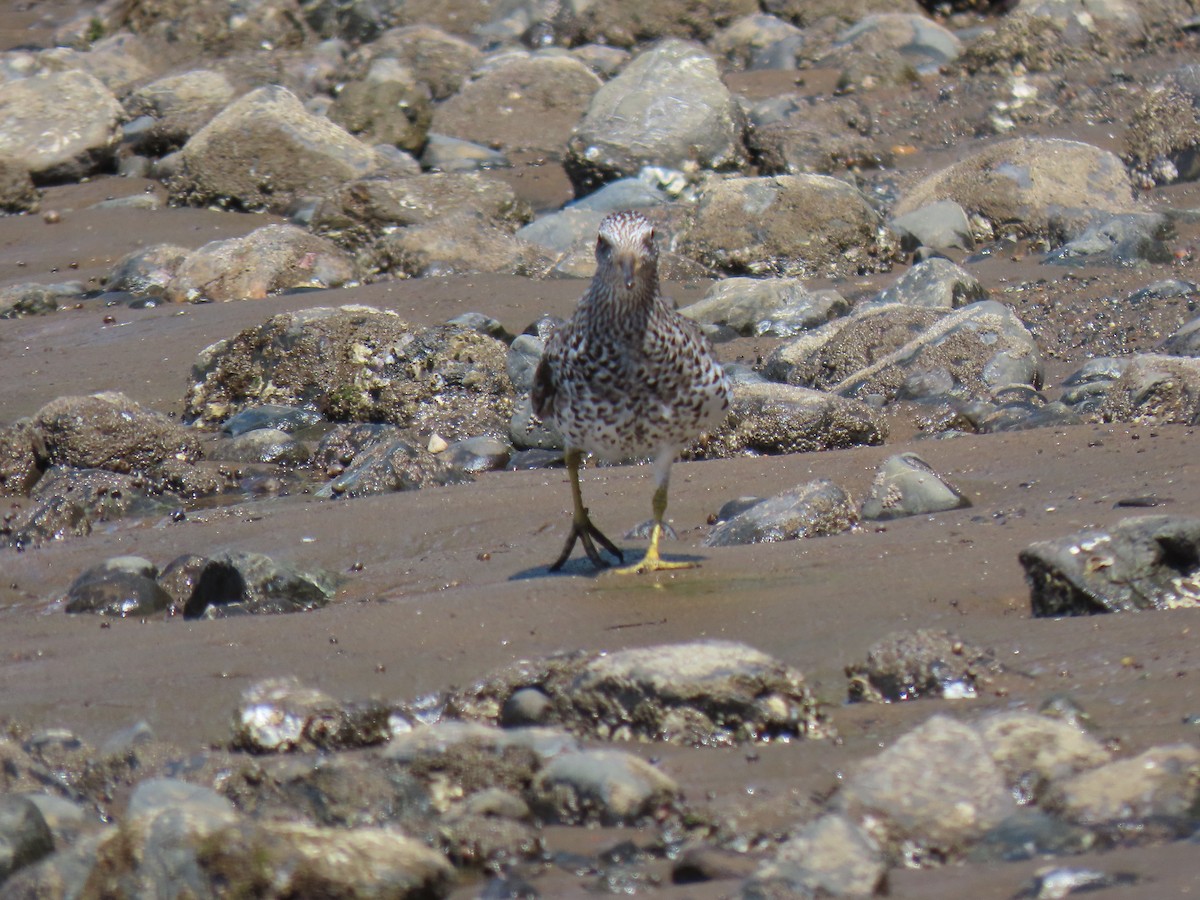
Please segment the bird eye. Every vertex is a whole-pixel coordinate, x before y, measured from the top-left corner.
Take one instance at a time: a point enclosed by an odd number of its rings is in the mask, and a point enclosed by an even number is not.
[[[597,254],[607,254],[611,248],[609,241],[603,236],[599,236],[597,240],[596,250]]]

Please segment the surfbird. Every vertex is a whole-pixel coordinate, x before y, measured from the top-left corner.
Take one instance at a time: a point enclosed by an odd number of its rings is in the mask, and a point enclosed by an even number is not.
[[[616,571],[629,574],[688,567],[694,563],[664,561],[659,554],[671,465],[681,449],[705,431],[722,424],[732,398],[730,383],[696,324],[679,315],[659,290],[654,227],[638,212],[626,211],[609,215],[600,224],[596,247],[597,269],[590,286],[571,317],[551,334],[534,377],[532,404],[539,417],[555,425],[563,437],[573,500],[572,525],[565,546],[549,570],[560,570],[579,540],[592,563],[600,569],[608,564],[595,546],[596,541],[622,564],[624,553],[592,523],[582,499],[578,470],[585,452],[612,462],[634,458],[654,459],[653,525],[647,552],[641,561]]]

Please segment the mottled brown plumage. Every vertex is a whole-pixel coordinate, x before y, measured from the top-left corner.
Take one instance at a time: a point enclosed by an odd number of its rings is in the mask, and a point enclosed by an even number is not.
[[[619,571],[638,572],[688,565],[661,561],[658,553],[671,465],[680,450],[700,434],[721,424],[728,410],[732,388],[696,324],[678,314],[659,292],[654,229],[642,215],[628,210],[608,216],[600,225],[596,251],[598,271],[571,318],[552,334],[535,375],[532,397],[535,413],[556,426],[564,439],[574,504],[572,529],[562,553],[550,569],[560,569],[579,539],[595,566],[605,565],[591,538],[623,562],[623,553],[591,523],[579,492],[578,469],[584,452],[612,461],[650,457],[655,460],[654,530],[643,562]]]

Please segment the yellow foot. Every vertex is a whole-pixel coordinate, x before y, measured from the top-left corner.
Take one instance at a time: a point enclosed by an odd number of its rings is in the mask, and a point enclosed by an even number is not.
[[[647,553],[639,563],[611,570],[616,574],[625,575],[632,575],[643,574],[651,572],[699,567],[699,563],[690,561],[670,561],[664,560],[656,554]]]

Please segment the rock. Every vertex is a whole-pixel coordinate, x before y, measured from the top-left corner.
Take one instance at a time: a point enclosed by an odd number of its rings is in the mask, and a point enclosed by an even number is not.
[[[370,254],[370,267],[379,272],[396,272],[413,277],[437,276],[486,272],[539,277],[549,269],[551,261],[541,249],[514,236],[506,228],[487,221],[474,212],[460,211],[426,224],[414,225],[383,236],[375,244]]]
[[[396,491],[418,490],[428,487],[464,483],[473,480],[467,469],[453,465],[454,461],[445,454],[434,454],[402,439],[368,446],[356,455],[353,462],[327,485],[316,492],[319,497],[353,498]]]
[[[900,13],[875,13],[864,17],[837,37],[826,63],[835,63],[843,59],[853,61],[856,56],[878,56],[895,51],[909,65],[920,72],[935,72],[939,67],[956,59],[962,50],[961,42],[952,32],[923,15]]]
[[[320,690],[304,686],[294,677],[264,679],[243,690],[233,721],[232,749],[257,753],[296,752],[316,749],[337,750],[383,743],[389,738],[388,709],[373,703],[358,707],[338,702]]]
[[[180,246],[168,244],[157,244],[131,252],[117,262],[105,277],[104,286],[110,292],[126,292],[138,298],[162,298],[166,296],[168,287],[175,278],[184,261],[192,251]]]
[[[109,560],[85,571],[75,579],[65,595],[65,609],[67,613],[81,613],[88,612],[117,617],[139,617],[155,615],[167,611],[172,599],[155,581],[157,572],[148,561],[139,560],[137,564],[130,565],[119,560]]]
[[[1035,898],[1035,900],[1052,900],[1073,894],[1096,891],[1111,887],[1136,885],[1143,881],[1143,877],[1135,873],[1121,872],[1110,874],[1099,870],[1076,867],[1058,866],[1047,866],[1038,871],[1017,896]]]
[[[44,72],[30,77],[0,83],[0,156],[20,160],[37,184],[77,180],[110,165],[120,136],[121,106],[111,92],[96,78],[82,71]]]
[[[917,263],[911,268],[894,284],[880,293],[875,300],[881,303],[895,303],[913,306],[954,309],[976,302],[986,300],[989,295],[985,287],[970,273],[948,260],[935,257]]]
[[[679,251],[703,264],[732,274],[804,276],[829,275],[871,271],[889,267],[897,249],[893,237],[862,193],[841,180],[819,175],[783,175],[766,177],[723,178],[710,182],[703,192],[691,226],[681,237]]]
[[[1002,670],[992,650],[974,646],[945,631],[922,629],[911,632],[897,632],[878,642],[869,649],[865,663],[846,666],[850,702],[886,703],[913,700],[927,696],[943,699],[964,699],[976,697]]]
[[[444,452],[447,463],[456,471],[473,475],[489,471],[501,470],[505,468],[513,451],[513,446],[506,441],[490,436],[480,436],[460,440],[448,445]]]
[[[362,80],[349,82],[342,87],[329,111],[330,120],[368,143],[392,145],[416,155],[424,146],[433,116],[433,107],[428,89],[407,69],[394,59],[384,57],[375,60]]]
[[[510,344],[506,364],[506,372],[513,387],[518,393],[527,394],[532,388],[535,371],[544,351],[545,342],[534,334],[520,334]]]
[[[1141,261],[1168,263],[1174,260],[1174,254],[1165,242],[1172,229],[1166,216],[1159,213],[1126,213],[1091,225],[1083,233],[1052,252],[1043,260],[1044,264],[1077,265],[1106,265],[1129,266]]]
[[[1200,358],[1200,316],[1191,320],[1163,341],[1158,349],[1161,353],[1169,355]]]
[[[267,209],[283,211],[296,199],[310,195],[321,196],[347,181],[363,177],[381,168],[381,160],[372,149],[323,117],[311,115],[292,92],[278,85],[259,88],[233,102],[189,140],[174,157],[166,180],[173,202],[192,205],[216,204],[250,210]]]
[[[303,569],[259,553],[240,551],[223,551],[201,562],[192,562],[188,564],[194,573],[188,580],[194,581],[194,588],[181,607],[185,618],[218,618],[236,614],[273,614],[306,611],[325,606],[335,595],[339,578],[332,573],[318,569]]]
[[[935,201],[889,220],[888,225],[898,235],[902,250],[911,252],[922,246],[937,250],[953,249],[970,250],[975,249],[975,242],[966,213],[959,204],[951,200]]]
[[[1200,518],[1155,515],[1125,518],[1109,529],[1085,529],[1062,538],[1034,543],[1018,554],[1031,590],[1032,613],[1036,618],[1153,609],[1191,608],[1200,605]]]
[[[307,446],[278,429],[264,428],[253,430],[221,442],[210,449],[209,459],[248,463],[259,463],[290,467],[303,466],[311,460],[311,453]]]
[[[681,793],[679,786],[674,780],[637,756],[617,750],[583,750],[562,755],[550,761],[536,776],[531,787],[534,809],[547,821],[569,824],[598,824],[610,826],[636,823],[645,819],[660,820],[664,810],[669,810],[679,802]]]
[[[700,301],[679,311],[703,325],[723,325],[733,329],[743,336],[756,335],[789,336],[799,331],[811,329],[847,312],[849,307],[843,297],[833,291],[811,292],[799,278],[728,278],[715,283]]]
[[[951,860],[960,857],[972,843],[1016,810],[1000,771],[978,733],[967,725],[937,714],[903,736],[874,758],[862,762],[848,775],[833,802],[833,807],[858,822],[885,848],[890,859],[916,865],[923,860]]]
[[[830,729],[800,672],[748,646],[730,641],[707,640],[626,650],[595,657],[585,664],[567,688],[576,723],[604,740],[661,740],[685,745],[720,746],[766,740],[826,736]]]
[[[601,81],[583,63],[568,56],[534,56],[527,58],[515,58],[481,70],[454,95],[439,105],[434,113],[432,128],[437,133],[486,145],[507,152],[519,151],[560,152],[575,126],[588,110],[592,98],[601,87]],[[488,115],[480,115],[480,110],[491,111]],[[537,128],[531,128],[529,123],[537,121]]]
[[[115,23],[116,27],[124,27],[152,44],[157,42],[183,53],[224,55],[236,51],[260,53],[266,48],[297,48],[309,35],[297,0],[255,0],[252,7],[232,8],[222,0],[200,0],[184,3],[163,3],[152,0],[134,0],[121,8]]]
[[[234,99],[235,89],[224,73],[214,70],[198,69],[165,76],[142,86],[130,93],[124,102],[125,113],[132,119],[142,116],[150,117],[151,123],[140,131],[130,146],[138,152],[149,155],[160,155],[178,149]]]
[[[10,319],[36,315],[43,315],[57,311],[61,306],[77,302],[85,292],[82,284],[77,281],[57,284],[20,283],[0,289],[0,319]]]
[[[0,794],[0,885],[10,877],[14,872],[37,861],[51,853],[54,848],[54,841],[51,831],[38,807],[29,798],[16,794]]]
[[[428,87],[433,100],[442,101],[456,94],[482,60],[482,53],[472,44],[435,27],[419,24],[410,26],[388,29],[358,52],[372,60],[385,58],[394,59],[401,65],[410,70]],[[369,64],[365,62],[361,64],[364,70]]]
[[[195,461],[203,454],[195,434],[159,413],[145,409],[121,393],[105,392],[88,396],[66,396],[50,401],[35,414],[33,424],[45,445],[46,459],[49,465],[101,469],[124,474],[147,471],[168,460]]]
[[[761,101],[751,106],[748,113],[751,127],[747,135],[747,143],[761,175],[818,173],[829,174],[848,169],[891,167],[894,163],[894,149],[880,142],[881,135],[870,110],[862,100],[852,94],[827,97],[798,98],[782,96]]]
[[[887,433],[887,425],[880,413],[864,403],[805,388],[771,383],[737,383],[735,387],[729,416],[718,430],[699,439],[682,454],[686,458],[727,458],[751,453],[762,454],[796,453],[882,443]]]
[[[791,70],[797,68],[797,58],[805,43],[803,31],[776,16],[763,13],[753,13],[737,19],[714,36],[710,45],[714,53],[725,60],[730,68],[749,70]]]
[[[773,858],[761,864],[754,872],[740,895],[745,900],[809,896],[873,896],[886,893],[887,861],[879,844],[868,832],[843,815],[827,814],[806,825],[796,836],[780,845]]]
[[[746,162],[741,140],[744,123],[739,107],[722,82],[713,58],[697,45],[670,38],[639,55],[621,73],[597,90],[586,113],[568,142],[567,168],[579,196],[588,193],[604,182],[636,173],[646,165],[693,171],[700,169],[740,169]]]
[[[707,41],[717,30],[735,19],[758,11],[758,4],[747,0],[677,0],[652,5],[630,6],[617,0],[599,0],[581,7],[574,25],[577,36],[571,43],[591,42],[628,48],[642,42],[668,37]]]
[[[325,288],[342,286],[354,278],[357,273],[353,260],[332,242],[291,225],[267,225],[244,236],[210,242],[186,256],[166,290],[167,296],[172,302],[224,301],[263,298],[270,294],[300,288]]]
[[[888,458],[880,468],[862,505],[861,514],[865,520],[889,520],[902,517],[947,511],[971,506],[970,501],[934,471],[930,465],[914,453],[901,453]]]
[[[1125,139],[1126,146],[1124,155],[1146,186],[1196,180],[1200,175],[1200,157],[1197,153],[1197,146],[1200,142],[1200,114],[1195,106],[1200,93],[1200,67],[1190,63],[1174,70],[1145,94],[1141,103],[1131,116]]]
[[[511,162],[507,156],[501,152],[477,143],[462,140],[431,132],[420,160],[421,167],[435,173],[467,173],[475,171],[510,167]]]
[[[1111,751],[1093,737],[1073,724],[1046,716],[1020,711],[994,713],[977,723],[976,727],[1015,795],[1025,803],[1040,803],[1048,789],[1079,773],[1103,765],[1111,760]]]
[[[22,160],[11,156],[0,154],[0,212],[13,213],[32,212],[38,208],[40,201],[31,176],[28,164]]]
[[[317,308],[281,314],[202,351],[194,371],[195,382],[186,397],[186,416],[208,423],[222,422],[239,409],[268,402],[314,408],[331,420],[388,422],[442,435],[447,441],[482,434],[506,434],[512,410],[512,391],[505,372],[507,345],[466,327],[443,325],[415,330],[393,313],[362,306]]]
[[[858,516],[852,499],[838,486],[827,480],[814,480],[755,504],[748,509],[715,526],[702,542],[706,546],[729,546],[742,544],[772,542],[842,533],[857,524]]]
[[[513,444],[518,450],[531,451],[561,451],[565,448],[563,438],[554,425],[543,421],[533,412],[530,396],[524,396],[516,403],[509,427],[508,435]],[[561,452],[554,454],[561,461]]]
[[[1043,236],[1078,235],[1088,226],[1115,214],[1135,211],[1131,182],[1118,156],[1085,143],[1052,138],[1018,138],[986,147],[918,183],[895,205],[894,214],[899,216],[919,209],[936,200],[952,200],[960,204],[970,216],[980,216],[997,229],[1016,229],[1020,233]]]
[[[1138,354],[1131,358],[1123,374],[1113,382],[1105,398],[1096,409],[1095,416],[1103,421],[1194,425],[1200,423],[1200,358]]]
[[[289,435],[324,421],[320,414],[312,410],[299,407],[276,404],[264,404],[256,407],[245,408],[224,422],[222,431],[234,437],[260,429],[276,430]]]
[[[130,795],[125,813],[128,818],[152,815],[181,806],[196,808],[203,807],[215,814],[230,819],[236,817],[236,810],[230,800],[208,788],[173,778],[147,778],[136,785]]]
[[[537,245],[552,253],[563,254],[594,237],[600,223],[608,213],[599,209],[577,208],[572,205],[537,219],[516,232],[517,238]],[[633,179],[622,179],[623,183]]]
[[[19,496],[28,494],[42,474],[46,455],[41,436],[28,420],[22,419],[5,428],[0,428],[0,496]]]
[[[1142,827],[1170,831],[1181,836],[1192,834],[1200,777],[1200,751],[1189,743],[1153,747],[1133,758],[1114,761],[1088,770],[1053,785],[1042,804],[1046,809],[1067,820],[1088,826],[1133,835]]]
[[[503,180],[476,173],[430,173],[402,178],[371,178],[348,182],[331,193],[318,205],[312,221],[313,230],[351,248],[362,247],[396,228],[437,223],[441,217],[467,210],[510,233],[532,217],[528,207],[519,201],[510,186]]]

